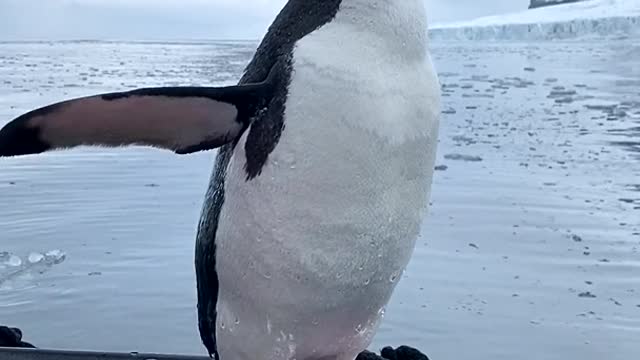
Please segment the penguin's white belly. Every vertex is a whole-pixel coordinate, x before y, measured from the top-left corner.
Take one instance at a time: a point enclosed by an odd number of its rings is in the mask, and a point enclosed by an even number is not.
[[[285,127],[279,142],[259,177],[246,181],[244,146],[246,135],[241,140],[228,167],[225,196],[216,237],[217,251],[217,268],[220,284],[218,307],[218,345],[222,359],[236,360],[287,359],[317,359],[329,356],[353,357],[369,344],[388,300],[410,258],[428,202],[438,130],[438,85],[429,59],[413,62],[391,61],[382,49],[368,44],[366,37],[342,37],[340,42],[331,44],[332,39],[322,34],[307,37],[298,43],[293,58],[293,71],[285,112]]]

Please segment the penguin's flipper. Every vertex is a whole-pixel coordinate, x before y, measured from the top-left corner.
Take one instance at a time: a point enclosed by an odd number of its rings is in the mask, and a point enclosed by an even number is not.
[[[270,78],[261,83],[224,87],[175,87],[143,88],[125,92],[104,94],[73,99],[43,107],[26,113],[11,121],[0,130],[0,157],[42,153],[49,150],[71,148],[78,146],[103,146],[112,147],[132,145],[150,146],[173,151],[179,155],[217,148],[235,140],[248,125],[250,114],[264,105],[270,93]]]

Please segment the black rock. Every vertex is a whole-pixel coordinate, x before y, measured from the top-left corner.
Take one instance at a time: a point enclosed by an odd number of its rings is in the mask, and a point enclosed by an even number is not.
[[[17,328],[12,328],[4,326],[0,326],[0,347],[30,348],[36,348],[32,344],[22,341],[22,331]]]
[[[366,350],[359,354],[356,360],[430,360],[427,356],[418,350],[414,348],[407,346],[401,346],[396,349],[390,347],[386,347],[382,349],[380,355],[374,353]]]

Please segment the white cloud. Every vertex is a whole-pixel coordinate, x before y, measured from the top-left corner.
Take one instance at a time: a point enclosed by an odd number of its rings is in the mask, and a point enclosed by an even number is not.
[[[241,1],[227,0],[119,0],[0,0],[0,39],[72,39],[76,38],[123,39],[150,39],[219,38],[254,39],[262,35],[281,6],[283,1],[273,0],[245,0]]]
[[[0,0],[0,40],[15,39],[176,39],[196,38],[217,39],[258,39],[263,35],[273,18],[287,0]],[[448,21],[468,19],[478,16],[525,8],[529,0],[484,0],[480,6],[480,0],[425,0],[428,8],[431,22]]]
[[[429,11],[430,22],[439,22],[467,20],[482,16],[491,15],[520,10],[528,8],[529,0],[425,0]]]

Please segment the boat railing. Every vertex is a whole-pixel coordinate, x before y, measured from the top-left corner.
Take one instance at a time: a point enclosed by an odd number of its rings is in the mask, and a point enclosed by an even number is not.
[[[103,352],[85,351],[52,350],[42,349],[12,348],[0,348],[0,360],[212,360],[208,357],[187,355],[159,354],[148,354],[132,352],[128,353]]]

